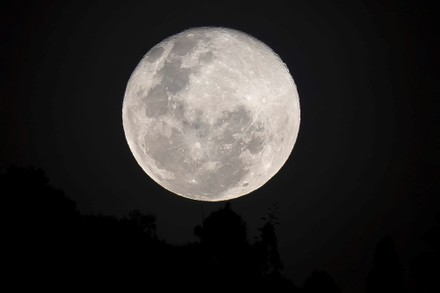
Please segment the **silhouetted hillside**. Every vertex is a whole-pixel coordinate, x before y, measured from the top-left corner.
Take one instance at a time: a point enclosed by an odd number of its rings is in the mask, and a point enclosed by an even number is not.
[[[282,275],[283,264],[278,251],[276,231],[277,217],[275,211],[269,211],[254,242],[248,240],[246,223],[231,207],[230,202],[209,216],[193,231],[199,240],[180,246],[172,245],[158,239],[155,216],[135,211],[120,219],[109,216],[80,214],[75,203],[60,190],[53,188],[41,169],[10,167],[4,174],[0,174],[0,187],[3,203],[3,213],[5,217],[3,233],[4,254],[3,263],[6,268],[5,279],[17,289],[42,289],[62,291],[69,289],[81,290],[94,288],[98,290],[121,288],[126,291],[135,288],[153,291],[160,287],[162,291],[181,290],[195,292],[248,291],[321,293],[340,293],[341,291],[329,274],[317,269],[305,282],[303,288],[299,288]],[[401,266],[392,238],[386,236],[376,247],[372,269],[367,278],[366,293],[395,292],[411,292],[433,293],[439,291],[440,231],[439,221],[424,237],[429,248],[411,262],[411,276],[416,281],[412,292],[406,286]]]
[[[404,279],[401,266],[392,240],[390,237],[386,237],[377,245],[374,256],[374,266],[367,279],[367,293],[407,292],[404,288]]]
[[[306,293],[316,293],[320,292],[333,293],[340,293],[341,291],[337,286],[334,281],[329,274],[323,271],[314,271],[310,277],[306,280],[303,288],[303,292]]]
[[[433,227],[425,234],[424,239],[428,246],[426,250],[422,252],[419,256],[410,263],[411,273],[416,282],[419,292],[424,293],[429,293],[440,292],[440,284],[439,280],[440,272],[440,215],[437,216],[437,221]]]
[[[198,292],[243,291],[298,292],[302,291],[282,275],[282,264],[278,251],[275,229],[276,216],[271,212],[260,230],[260,234],[254,243],[249,242],[245,221],[231,209],[230,203],[208,216],[194,231],[198,241],[181,246],[170,245],[159,239],[156,232],[156,218],[152,215],[145,215],[135,210],[122,219],[99,215],[81,215],[76,208],[76,204],[65,196],[63,192],[52,187],[48,179],[41,170],[12,167],[0,176],[0,184],[6,217],[5,253],[8,279],[18,289],[51,289],[62,291],[69,289],[96,289],[137,288],[156,292],[158,288],[166,292],[172,290]],[[319,272],[306,281],[304,292],[339,292],[331,277]]]

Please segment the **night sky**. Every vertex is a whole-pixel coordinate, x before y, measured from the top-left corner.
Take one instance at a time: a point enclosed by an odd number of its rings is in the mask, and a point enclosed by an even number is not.
[[[293,151],[285,166],[261,189],[231,202],[232,208],[247,221],[250,238],[255,234],[269,208],[278,207],[277,235],[285,274],[300,286],[315,268],[327,270],[345,292],[360,292],[370,267],[375,246],[385,235],[393,238],[403,266],[420,251],[422,235],[433,225],[440,206],[438,197],[439,153],[439,39],[434,23],[434,9],[421,1],[251,1],[247,4],[239,1],[56,1],[41,1],[5,1],[0,12],[0,169],[5,170],[9,165],[32,166],[43,169],[54,186],[64,190],[68,197],[76,201],[81,212],[121,216],[134,209],[157,215],[158,235],[168,242],[182,244],[194,239],[193,229],[209,213],[221,207],[225,203],[203,203],[182,198],[163,189],[145,174],[133,157],[126,142],[122,125],[122,103],[127,82],[132,72],[145,53],[164,38],[195,26],[217,26],[233,28],[248,33],[271,47],[287,65],[296,83],[300,98],[301,124],[298,138]]]

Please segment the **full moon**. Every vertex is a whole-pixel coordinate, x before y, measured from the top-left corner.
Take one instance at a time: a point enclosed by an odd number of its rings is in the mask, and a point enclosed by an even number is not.
[[[176,194],[190,199],[204,201],[220,201],[240,197],[261,187],[280,170],[290,156],[297,138],[300,121],[300,109],[298,93],[293,79],[287,67],[269,47],[252,36],[233,29],[209,27],[188,29],[164,40],[149,50],[137,66],[129,79],[124,98],[122,110],[123,126],[129,147],[139,165],[153,180],[166,189]]]

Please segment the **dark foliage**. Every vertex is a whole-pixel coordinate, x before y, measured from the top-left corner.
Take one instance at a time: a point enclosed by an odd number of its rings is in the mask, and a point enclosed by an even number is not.
[[[440,215],[439,215],[435,226],[430,229],[425,235],[424,239],[428,245],[428,248],[420,256],[413,260],[410,264],[412,276],[415,280],[420,293],[429,293],[440,292],[440,283],[438,279],[440,275]]]
[[[282,275],[281,270],[283,266],[278,251],[275,229],[276,221],[275,212],[271,211],[262,227],[255,243],[249,243],[247,236],[246,223],[227,203],[224,208],[210,214],[194,231],[199,240],[182,246],[174,246],[158,239],[156,232],[156,218],[152,215],[145,215],[135,210],[122,219],[99,215],[83,215],[79,213],[74,202],[67,198],[63,192],[50,186],[49,181],[41,170],[10,167],[0,178],[4,213],[6,217],[3,238],[4,249],[3,266],[7,272],[4,279],[17,291],[28,289],[65,291],[66,289],[85,290],[95,289],[101,291],[122,288],[124,292],[136,289],[167,292],[173,290],[197,292],[243,291],[298,292],[302,291]],[[314,274],[306,283],[304,292],[340,292],[329,275],[320,272]]]
[[[404,279],[394,243],[390,237],[385,237],[377,246],[374,255],[374,266],[367,279],[367,293],[396,292],[404,292]]]
[[[304,293],[316,293],[320,292],[333,293],[340,293],[341,291],[337,286],[334,281],[329,274],[323,271],[314,271],[312,274],[306,281],[303,289]]]

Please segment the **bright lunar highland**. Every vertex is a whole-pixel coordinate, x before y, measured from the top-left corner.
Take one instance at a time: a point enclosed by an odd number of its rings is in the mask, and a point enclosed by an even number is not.
[[[187,30],[166,39],[155,46],[144,56],[130,77],[126,90],[122,108],[123,126],[128,144],[137,162],[153,180],[171,192],[191,199],[205,201],[218,201],[231,199],[250,193],[263,185],[281,169],[291,153],[297,137],[300,121],[300,106],[296,86],[285,64],[268,46],[251,36],[239,31],[225,28],[202,27]]]

